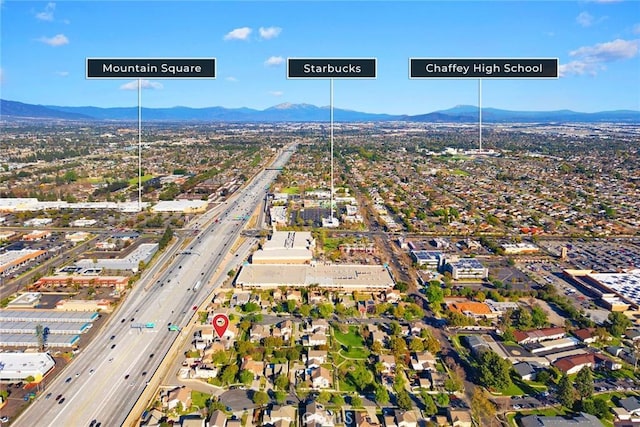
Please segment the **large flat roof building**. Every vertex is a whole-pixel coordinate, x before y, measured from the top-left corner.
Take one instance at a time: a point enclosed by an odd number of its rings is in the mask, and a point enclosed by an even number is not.
[[[445,266],[445,271],[449,271],[454,280],[480,280],[488,278],[488,269],[481,264],[476,258],[462,258],[461,259],[448,261]]]
[[[3,366],[0,370],[0,381],[24,381],[27,377],[32,376],[38,383],[52,369],[55,367],[55,360],[47,353],[12,353],[4,352],[0,354],[0,366]]]
[[[94,259],[83,259],[76,262],[77,266],[88,268],[90,267],[107,269],[108,270],[114,270],[131,271],[134,273],[138,272],[140,262],[148,263],[158,249],[158,243],[143,243],[125,257],[118,259]]]
[[[19,250],[11,250],[0,254],[0,275],[5,276],[9,275],[12,272],[32,261],[39,259],[45,255],[46,251],[42,250],[23,249]]]
[[[271,238],[265,242],[262,249],[255,252],[252,256],[252,264],[300,264],[309,263],[312,259],[313,254],[312,251],[315,245],[315,241],[309,232],[279,231],[274,231]]]
[[[371,266],[322,264],[314,265],[298,265],[250,264],[242,267],[236,280],[237,284],[245,288],[273,289],[281,286],[290,287],[308,287],[314,285],[322,289],[349,291],[378,291],[392,289],[395,284],[387,268],[380,265]]]

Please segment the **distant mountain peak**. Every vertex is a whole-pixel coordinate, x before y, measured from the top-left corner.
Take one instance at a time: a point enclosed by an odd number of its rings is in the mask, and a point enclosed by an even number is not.
[[[183,106],[167,108],[144,108],[143,120],[177,121],[254,122],[326,122],[330,121],[329,106],[317,106],[305,103],[297,104],[285,102],[260,111],[247,108],[227,108],[219,106],[215,107],[197,108]],[[17,118],[38,119],[83,120],[137,120],[138,112],[137,107],[126,107],[104,108],[87,106],[83,107],[68,107],[48,105],[34,105],[0,99],[0,120],[9,120]],[[625,110],[582,113],[569,110],[547,111],[514,111],[483,107],[482,114],[483,123],[534,123],[567,122],[617,122],[640,123],[640,111]],[[471,105],[457,105],[453,108],[419,115],[393,115],[362,112],[338,108],[334,108],[334,120],[344,122],[375,121],[398,121],[444,123],[478,123],[478,107]]]

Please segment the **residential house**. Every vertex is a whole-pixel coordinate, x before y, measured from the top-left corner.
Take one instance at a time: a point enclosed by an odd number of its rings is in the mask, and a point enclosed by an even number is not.
[[[396,368],[396,364],[395,357],[392,355],[379,355],[378,357],[378,361],[382,364],[383,368],[384,368],[382,372],[385,373],[394,373]]]
[[[381,427],[381,425],[377,419],[364,412],[355,412],[355,427]]]
[[[251,326],[250,333],[250,340],[254,342],[259,342],[264,338],[271,335],[268,327],[258,324],[254,324]]]
[[[227,425],[227,416],[225,413],[218,409],[218,410],[213,412],[213,413],[209,419],[209,427],[226,427]]]
[[[431,370],[426,372],[427,376],[431,383],[431,388],[434,390],[439,390],[443,388],[447,377],[446,373],[440,372],[436,371],[438,370]]]
[[[286,406],[279,406],[275,405],[270,409],[265,412],[263,419],[264,426],[283,427],[287,427],[293,424],[296,419],[296,407],[288,405]]]
[[[312,334],[314,335],[306,336],[303,340],[303,345],[306,346],[317,346],[326,345],[327,343],[327,336],[324,334]]]
[[[282,375],[288,376],[289,372],[287,363],[279,363],[275,364],[271,363],[265,366],[264,376],[274,381],[277,376]]]
[[[187,387],[178,387],[167,392],[166,396],[162,400],[163,406],[170,410],[176,409],[180,403],[183,409],[189,408],[191,405],[191,389]]]
[[[329,329],[329,324],[327,320],[323,319],[316,319],[312,321],[311,325],[311,329],[314,334],[322,334],[326,335],[328,333]]]
[[[332,415],[321,405],[314,402],[311,402],[306,406],[304,415],[302,421],[304,427],[334,427],[334,420]]]
[[[395,413],[396,423],[398,427],[417,427],[417,423],[418,417],[414,411],[402,411],[396,410]]]
[[[307,367],[317,367],[323,364],[327,361],[327,350],[308,350],[307,355]]]
[[[194,378],[199,378],[204,379],[213,378],[217,377],[218,371],[218,367],[208,367],[204,365],[197,365],[194,369],[193,373],[191,377]]]
[[[320,389],[327,388],[331,387],[332,379],[331,371],[323,367],[318,367],[313,370],[311,374],[312,388],[316,389]]]
[[[435,369],[436,364],[436,360],[435,356],[428,351],[424,351],[422,352],[417,352],[412,354],[411,359],[411,366],[413,370],[418,371],[428,370]]]
[[[472,427],[472,419],[470,410],[466,409],[459,409],[448,407],[447,410],[447,417],[451,426],[456,427]]]
[[[259,379],[263,375],[265,362],[261,361],[255,361],[250,358],[248,356],[244,358],[240,370],[246,370],[250,372],[254,375],[254,379]]]

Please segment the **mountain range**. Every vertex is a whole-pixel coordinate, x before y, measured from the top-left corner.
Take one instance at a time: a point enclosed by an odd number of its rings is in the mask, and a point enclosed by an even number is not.
[[[320,107],[308,104],[294,104],[284,103],[262,110],[246,108],[228,108],[220,107],[192,108],[179,106],[168,108],[142,108],[142,119],[149,121],[209,121],[232,122],[326,122],[330,120],[328,106]],[[9,100],[0,100],[0,120],[23,119],[46,119],[86,121],[123,121],[138,120],[138,107],[101,108],[88,106],[82,107],[72,107],[28,104]],[[493,123],[525,122],[536,123],[585,122],[589,123],[612,122],[640,123],[640,111],[622,110],[585,113],[568,110],[546,111],[514,111],[491,108],[482,108],[482,122]],[[475,123],[479,120],[478,106],[461,105],[445,110],[441,110],[419,115],[401,115],[377,114],[334,108],[334,121],[341,122],[389,121],[399,121],[441,123]]]

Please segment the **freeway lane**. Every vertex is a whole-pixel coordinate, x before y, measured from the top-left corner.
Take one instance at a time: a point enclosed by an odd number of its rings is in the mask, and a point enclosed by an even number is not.
[[[214,288],[213,278],[218,268],[240,234],[246,219],[262,201],[271,182],[276,178],[278,171],[265,169],[246,186],[213,212],[206,213],[192,225],[201,230],[188,246],[166,261],[167,265],[161,272],[159,267],[147,272],[96,337],[51,385],[46,392],[52,394],[52,398],[46,400],[41,396],[14,422],[15,426],[88,426],[94,418],[104,427],[121,426],[179,333],[167,330],[168,323],[185,326],[194,314],[192,307],[201,305]],[[272,166],[281,168],[288,160],[295,147],[282,151]],[[132,327],[136,325],[144,326],[147,322],[155,323],[153,328]],[[202,283],[195,289],[197,282]]]

